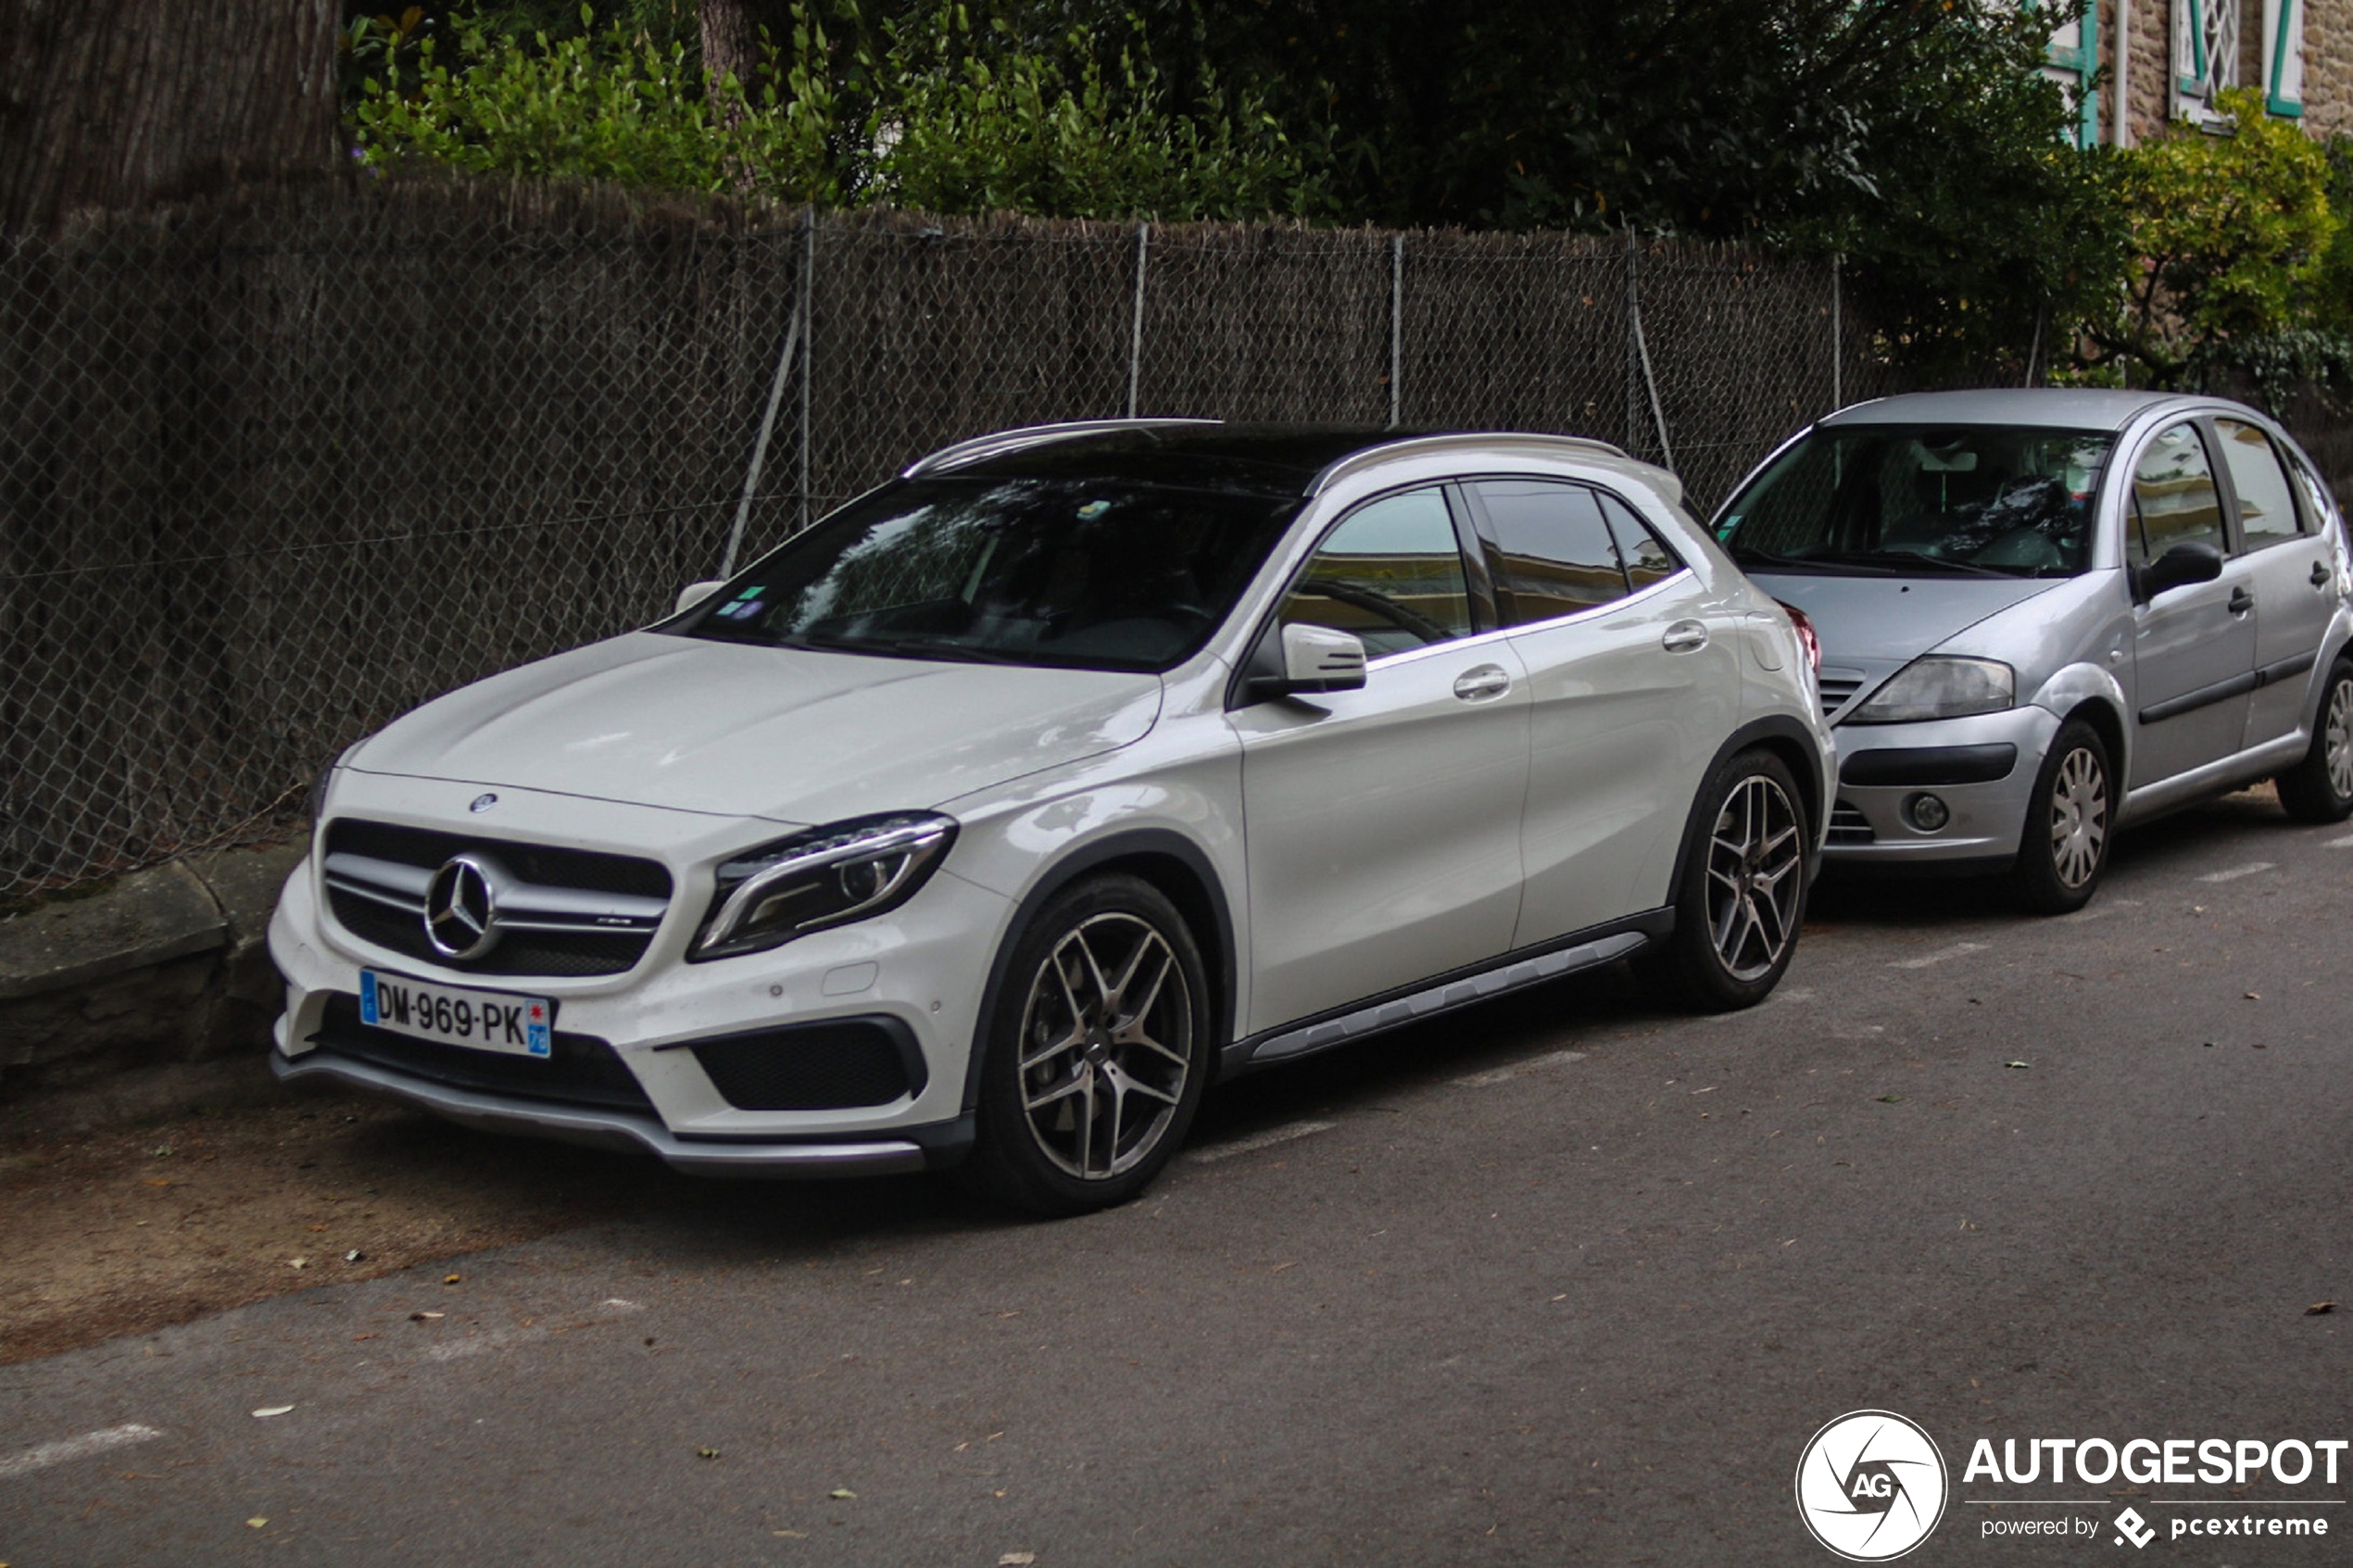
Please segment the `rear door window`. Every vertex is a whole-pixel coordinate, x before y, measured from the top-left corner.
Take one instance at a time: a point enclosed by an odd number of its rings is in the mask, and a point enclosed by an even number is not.
[[[2160,432],[2142,451],[2133,468],[2132,516],[2128,520],[2128,558],[2135,564],[2146,565],[2180,543],[2203,543],[2226,553],[2229,547],[2223,522],[2220,495],[2204,445],[2195,426],[2185,422]]]
[[[1622,597],[1629,592],[1627,573],[1596,493],[1582,485],[1554,482],[1491,480],[1473,485],[1489,521],[1495,556],[1496,595],[1505,625],[1526,625],[1582,612]]]
[[[2238,420],[2217,419],[2215,426],[2233,485],[2245,547],[2250,550],[2300,534],[2297,512],[2290,484],[2268,435],[2257,427]]]

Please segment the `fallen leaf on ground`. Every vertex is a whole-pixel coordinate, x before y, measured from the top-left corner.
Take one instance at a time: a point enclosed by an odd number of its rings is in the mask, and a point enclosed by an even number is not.
[[[2257,1000],[2260,999],[2259,994],[2249,991],[2243,994],[2245,999]]]
[[[846,1487],[837,1487],[833,1489],[827,1494],[829,1498],[838,1499],[856,1499],[857,1494],[852,1490]]]
[[[457,1273],[452,1273],[446,1276],[443,1282],[446,1285],[455,1285],[460,1283],[462,1276]]]
[[[348,1263],[355,1263],[364,1260],[364,1252],[355,1248],[346,1251],[344,1257],[344,1261]]]
[[[714,1460],[720,1457],[720,1450],[713,1448],[698,1448],[696,1451],[697,1457],[707,1460]]]
[[[300,1258],[287,1260],[290,1267],[298,1271],[307,1268],[307,1260]]]
[[[290,1412],[295,1407],[291,1404],[280,1406],[267,1407],[256,1409],[250,1413],[257,1418],[270,1418]]]
[[[248,1519],[245,1522],[248,1527],[258,1529],[267,1525],[269,1520],[263,1516],[257,1516]]]
[[[409,1321],[417,1322],[434,1321],[443,1319],[446,1314],[436,1311],[421,1311],[410,1313]]]
[[[354,1341],[360,1341],[371,1340],[379,1336],[376,1333],[364,1333],[355,1334],[352,1337]]]
[[[2031,1070],[2031,1062],[2020,1060],[2012,1060],[2005,1063],[2006,1068],[2013,1069]]]
[[[1904,1097],[1893,1095],[1877,1097],[1879,1103],[1902,1103]]]
[[[1036,1553],[1027,1551],[1004,1552],[998,1561],[998,1568],[1028,1568],[1036,1562]]]
[[[2338,1304],[2334,1300],[2323,1300],[2309,1305],[2305,1311],[2305,1315],[2321,1315],[2334,1312]]]
[[[808,1538],[808,1532],[786,1529],[779,1529],[771,1531],[772,1537],[786,1538]]]

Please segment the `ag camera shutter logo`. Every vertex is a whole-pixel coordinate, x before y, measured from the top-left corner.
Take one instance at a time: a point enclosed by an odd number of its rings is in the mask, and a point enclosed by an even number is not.
[[[1806,1446],[1797,1468],[1795,1486],[1799,1514],[1816,1539],[1838,1557],[1856,1562],[1881,1562],[1902,1557],[1926,1539],[1940,1522],[1948,1499],[1948,1478],[1941,1453],[1923,1428],[1891,1411],[1866,1410],[1844,1414],[1823,1426]]]

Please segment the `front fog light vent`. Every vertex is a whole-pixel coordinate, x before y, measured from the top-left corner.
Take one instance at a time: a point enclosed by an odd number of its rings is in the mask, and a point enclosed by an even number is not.
[[[1924,833],[1936,833],[1947,826],[1951,819],[1951,810],[1946,802],[1934,794],[1923,792],[1913,796],[1906,802],[1905,811],[1907,819],[1913,826]]]

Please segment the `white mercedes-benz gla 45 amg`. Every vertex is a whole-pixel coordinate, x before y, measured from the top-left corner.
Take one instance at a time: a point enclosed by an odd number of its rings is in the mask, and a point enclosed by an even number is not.
[[[1804,626],[1750,583],[1684,509],[1675,477],[1594,442],[1519,434],[1417,436],[1124,420],[1016,431],[950,447],[829,516],[724,583],[690,587],[671,620],[490,678],[424,705],[344,753],[319,786],[312,856],[289,882],[270,935],[288,991],[274,1068],[386,1091],[469,1124],[653,1152],[679,1168],[711,1173],[839,1173],[958,1165],[1010,1203],[1065,1213],[1126,1199],[1167,1162],[1210,1082],[1579,970],[1634,958],[1707,1009],[1756,1002],[1787,968],[1819,854],[1834,767]]]

